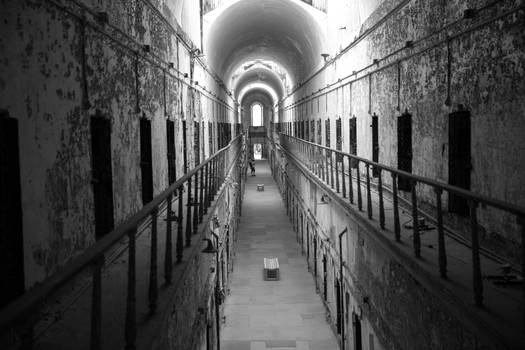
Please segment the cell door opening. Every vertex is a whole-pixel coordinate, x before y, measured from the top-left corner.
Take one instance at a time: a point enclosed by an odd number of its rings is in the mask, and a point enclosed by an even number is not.
[[[341,151],[342,151],[342,145],[343,141],[342,134],[342,120],[343,119],[340,118],[336,119],[336,150]],[[339,155],[336,158],[337,162],[341,162],[344,160],[343,159],[342,155],[337,154]]]
[[[262,144],[258,143],[257,144],[253,144],[253,155],[254,159],[258,160],[262,159]]]
[[[6,112],[0,112],[0,192],[2,196],[0,203],[0,281],[2,286],[0,290],[0,309],[24,293],[25,286],[24,269],[23,232],[21,198],[18,127],[18,120],[10,117]]]
[[[410,173],[412,172],[412,115],[406,112],[397,118],[397,135],[398,149],[397,153],[398,163],[398,169]],[[399,177],[398,180],[398,190],[409,191],[411,190],[411,184],[409,178]]]
[[[375,113],[372,117],[372,122],[371,126],[372,130],[372,161],[375,162],[379,162],[379,151],[378,130],[378,117]],[[372,167],[372,174],[374,177],[378,177],[379,173],[379,169],[375,167]]]
[[[171,120],[166,120],[167,142],[167,148],[168,170],[168,179],[170,185],[176,181],[176,158],[175,143],[174,126],[174,122]]]
[[[357,155],[357,127],[356,122],[357,118],[355,116],[349,119],[349,153],[353,155]],[[357,164],[358,164],[356,160],[352,159],[351,163],[351,167],[353,168],[357,168]]]
[[[194,121],[194,147],[193,145],[194,151],[194,166],[196,166],[201,163],[200,162],[200,155],[201,157],[200,150],[200,123],[196,121]]]
[[[363,350],[362,343],[362,336],[361,323],[359,318],[357,314],[356,313],[352,313],[353,324],[354,342],[354,349],[357,350]]]
[[[470,190],[471,160],[471,127],[470,112],[466,111],[459,111],[449,114],[449,160],[448,164],[449,174],[449,184],[455,186]],[[449,193],[449,200],[448,204],[449,212],[455,213],[461,215],[467,215],[469,211],[468,203],[466,199]]]
[[[341,294],[340,283],[338,279],[336,279],[334,287],[336,291],[336,300],[337,320],[337,324],[336,322],[337,328],[337,333],[339,334],[341,333],[342,323],[342,317],[341,298]]]
[[[140,153],[142,185],[142,198],[143,204],[149,203],[153,198],[152,152],[151,127],[151,120],[144,118],[140,118]]]
[[[95,234],[97,239],[101,238],[113,229],[114,225],[113,212],[112,166],[111,159],[111,124],[110,120],[101,116],[95,116],[91,118],[91,139],[92,159],[93,179],[92,179],[94,198],[95,222]]]

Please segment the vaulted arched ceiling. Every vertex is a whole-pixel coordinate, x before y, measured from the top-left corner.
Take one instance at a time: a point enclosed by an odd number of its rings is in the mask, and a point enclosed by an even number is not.
[[[321,64],[324,40],[324,29],[318,24],[323,13],[297,0],[241,0],[208,13],[205,35],[205,51],[208,63],[227,84],[231,84],[231,78],[234,72],[246,62],[261,60],[276,62],[286,71],[293,81],[288,83],[293,84],[303,80]],[[269,79],[265,83],[271,86],[282,98],[283,90],[283,82],[278,82],[279,76],[260,69],[243,73],[233,88],[238,91],[262,74]]]

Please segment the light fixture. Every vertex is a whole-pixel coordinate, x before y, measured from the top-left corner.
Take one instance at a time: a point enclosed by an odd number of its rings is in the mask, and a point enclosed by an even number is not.
[[[169,62],[168,64],[168,68],[173,69],[174,67],[174,63],[173,62]]]
[[[327,53],[322,53],[321,55],[323,58],[325,63],[326,61],[327,63],[328,57],[331,56]]]
[[[406,40],[405,47],[410,48],[413,46],[413,42],[412,40],[408,40],[407,42]]]
[[[321,202],[317,204],[328,204],[330,202],[330,198],[329,197],[327,194],[323,194],[321,197]]]
[[[142,47],[143,52],[145,53],[149,53],[151,50],[151,46],[146,44],[145,43]]]
[[[465,9],[463,13],[463,19],[470,19],[474,18],[476,13],[476,9],[470,8],[466,9]]]

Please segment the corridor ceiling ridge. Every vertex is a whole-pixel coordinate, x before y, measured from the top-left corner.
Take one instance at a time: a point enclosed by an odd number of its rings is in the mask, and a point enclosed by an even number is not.
[[[248,85],[258,82],[271,86],[280,99],[289,87],[304,79],[322,64],[322,56],[325,32],[323,23],[326,14],[298,0],[233,0],[204,15],[204,50],[208,64],[218,73],[230,88],[235,90],[236,95]],[[254,62],[259,63],[254,69],[241,69]],[[281,67],[280,71],[275,70],[276,65]],[[273,65],[264,63],[273,61]]]

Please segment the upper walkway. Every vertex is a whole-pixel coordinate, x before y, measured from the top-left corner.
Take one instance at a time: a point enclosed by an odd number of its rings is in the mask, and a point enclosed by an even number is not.
[[[306,260],[301,254],[301,249],[295,238],[295,234],[289,221],[277,187],[272,177],[266,160],[256,161],[256,177],[248,177],[243,205],[243,213],[239,227],[230,296],[226,300],[224,312],[226,322],[221,335],[223,350],[259,350],[270,349],[274,350],[294,348],[300,350],[335,350],[339,348],[334,334],[326,321],[326,313],[320,297],[316,293],[315,283],[307,268]],[[280,281],[263,281],[263,257],[278,257],[280,267]],[[257,184],[265,184],[264,192],[257,192]]]

